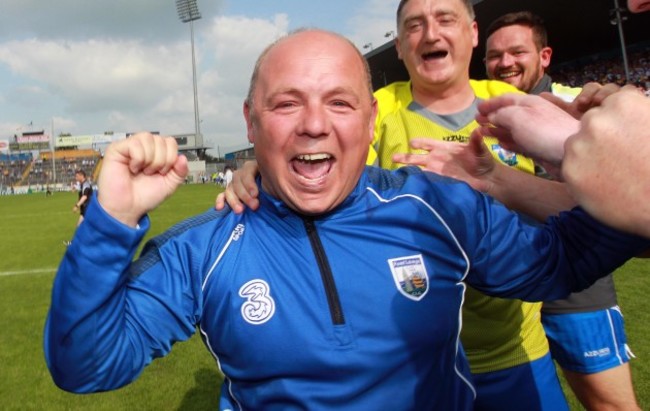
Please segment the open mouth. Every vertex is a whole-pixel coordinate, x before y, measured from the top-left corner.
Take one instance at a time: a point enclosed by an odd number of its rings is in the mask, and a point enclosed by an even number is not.
[[[334,159],[332,155],[325,153],[316,153],[314,154],[304,154],[296,156],[291,162],[294,172],[304,179],[312,181],[318,180],[323,178],[330,172]]]
[[[448,54],[448,52],[443,50],[438,50],[440,51],[436,51],[425,53],[422,55],[422,59],[426,61],[438,60],[441,59],[445,58]]]

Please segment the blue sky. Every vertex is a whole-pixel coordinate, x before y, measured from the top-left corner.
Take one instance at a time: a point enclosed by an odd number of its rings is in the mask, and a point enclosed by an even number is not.
[[[140,130],[157,130],[164,134],[190,133],[194,131],[194,116],[189,25],[178,21],[174,0],[60,0],[56,2],[37,0],[3,0],[3,23],[0,27],[0,139],[8,139],[21,130],[44,130],[48,133],[94,134],[106,131],[125,132]],[[290,30],[301,27],[321,27],[346,35],[360,48],[369,41],[376,47],[386,42],[385,33],[395,28],[394,15],[398,0],[332,0],[324,1],[276,0],[197,0],[203,18],[194,23],[201,129],[207,144],[223,152],[246,145],[245,128],[241,109],[253,64],[260,51],[273,40]]]

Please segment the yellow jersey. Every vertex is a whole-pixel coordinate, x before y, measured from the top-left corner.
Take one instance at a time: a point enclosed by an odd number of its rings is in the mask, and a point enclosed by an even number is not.
[[[473,373],[482,373],[500,370],[529,362],[544,356],[549,350],[540,315],[541,303],[533,303],[490,297],[468,287],[463,308],[463,324],[461,339]],[[478,81],[469,80],[477,99],[472,105],[463,111],[449,115],[437,115],[413,101],[410,82],[396,82],[376,91],[375,96],[378,102],[378,115],[376,120],[374,138],[370,148],[367,163],[394,170],[401,165],[392,162],[392,154],[397,153],[410,153],[419,152],[409,147],[409,139],[424,137],[445,141],[467,142],[471,133],[478,125],[474,118],[477,112],[476,106],[480,101],[509,92],[522,93],[514,87],[504,82],[489,80]],[[496,138],[486,137],[485,142],[495,158],[504,163],[525,172],[534,174],[534,164],[531,159],[502,149]]]

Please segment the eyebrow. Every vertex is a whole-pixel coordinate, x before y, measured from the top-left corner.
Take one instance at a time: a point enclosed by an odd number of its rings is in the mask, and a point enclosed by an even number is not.
[[[450,15],[456,17],[460,17],[460,14],[456,11],[452,9],[446,8],[442,8],[440,9],[436,9],[433,13],[435,18],[442,16],[446,16]],[[405,25],[410,22],[416,20],[425,20],[428,13],[419,12],[418,14],[409,15],[405,15],[403,23]]]
[[[361,96],[357,93],[353,87],[339,86],[325,92],[324,95],[327,97],[338,95],[346,95],[352,97],[355,102],[361,102]],[[285,87],[287,88],[282,88],[275,91],[264,98],[264,103],[271,101],[275,98],[281,95],[287,95],[296,96],[309,95],[310,93],[306,92],[294,87]]]

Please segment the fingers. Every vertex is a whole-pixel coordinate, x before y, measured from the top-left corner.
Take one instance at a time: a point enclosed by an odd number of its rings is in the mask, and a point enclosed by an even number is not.
[[[431,168],[429,163],[436,155],[437,151],[441,150],[449,150],[450,147],[456,143],[438,141],[428,138],[414,138],[409,141],[410,148],[423,151],[423,153],[397,153],[392,155],[393,162],[402,164],[422,167],[430,171],[437,171],[432,169]]]
[[[226,189],[226,200],[236,213],[241,213],[245,207],[248,207],[255,211],[259,207],[258,192],[257,186],[255,182],[255,177],[256,173],[250,173],[251,169],[244,167],[241,171],[237,170],[233,175],[233,179]],[[256,171],[257,167],[255,166],[254,170]]]
[[[620,89],[620,91],[629,92],[633,92],[640,95],[645,97],[645,95],[643,91],[637,87],[631,84],[627,84]]]
[[[604,85],[598,83],[592,82],[586,84],[583,88],[581,93],[575,98],[573,105],[577,112],[584,113],[593,107],[600,106],[605,98],[621,89],[618,85],[611,83]]]
[[[479,113],[476,117],[477,122],[483,126],[488,125],[498,127],[502,127],[509,130],[515,125],[521,121],[519,113],[524,112],[536,104],[539,104],[539,100],[544,101],[539,96],[535,96],[518,94],[505,94],[505,95],[490,99],[480,103],[478,107]],[[491,132],[486,135],[493,135]]]
[[[486,117],[502,108],[515,105],[518,105],[528,97],[527,95],[511,93],[507,93],[500,96],[483,101],[479,103],[478,107],[479,115]]]
[[[255,179],[258,173],[258,169],[257,162],[253,161],[246,161],[242,168],[233,173],[232,183],[227,186],[225,193],[225,200],[233,210],[237,213],[243,212],[245,206],[255,211],[259,206],[259,202],[258,198],[259,194],[257,185]]]
[[[561,97],[555,95],[549,92],[544,92],[539,95],[546,100],[552,103],[561,109],[567,112],[578,119],[582,113],[576,113],[572,103],[568,102]]]
[[[256,161],[247,161],[243,164],[241,175],[233,176],[233,181],[235,181],[235,177],[239,177],[240,178],[236,181],[240,181],[243,187],[240,187],[244,190],[252,196],[250,197],[257,198],[259,194],[257,185],[255,179],[258,173],[258,166]],[[235,174],[239,174],[236,171]]]
[[[142,144],[144,156],[141,160],[142,172],[146,175],[152,175],[157,173],[166,175],[172,167],[174,167],[178,156],[176,140],[170,137],[161,137],[146,133],[140,140]]]
[[[188,171],[187,159],[183,156],[178,154],[176,141],[170,137],[163,137],[146,133],[138,133],[124,140],[113,143],[107,148],[98,181],[99,191],[97,199],[107,213],[123,223],[134,227],[143,215],[154,209],[176,190],[179,185],[183,183]]]
[[[226,202],[225,201],[225,194],[226,193],[222,192],[218,194],[215,201],[215,209],[219,211],[223,210],[225,206]]]
[[[507,150],[514,151],[522,153],[522,151],[517,145],[513,139],[510,130],[506,128],[500,127],[481,126],[474,130],[472,135],[477,134],[481,137],[481,142],[483,137],[493,137],[497,139],[502,147]]]
[[[424,150],[428,152],[440,148],[446,148],[450,144],[460,144],[458,143],[440,141],[429,138],[414,138],[409,141],[410,146],[415,149]]]
[[[226,187],[225,191],[217,196],[214,207],[218,210],[222,210],[227,203],[236,214],[242,213],[246,207],[255,210],[259,207],[259,202],[258,198],[259,194],[257,185],[255,179],[258,172],[257,161],[246,161],[241,169],[234,171],[231,183]]]
[[[476,155],[478,157],[480,157],[487,154],[492,158],[491,154],[488,150],[486,145],[484,142],[484,134],[486,127],[479,127],[475,129],[470,135],[470,139],[468,143],[469,146]]]
[[[244,210],[244,204],[241,202],[240,197],[235,194],[233,190],[233,184],[231,183],[226,186],[226,190],[222,193],[225,198],[225,200],[231,208],[236,214],[241,214]]]
[[[421,167],[425,167],[427,162],[427,155],[420,154],[404,153],[397,153],[392,155],[392,162],[401,164],[417,166]]]
[[[246,206],[248,206],[254,210],[258,207],[258,203],[257,199],[253,197],[245,190],[241,190],[241,185],[235,184],[234,183],[235,180],[233,176],[233,183],[229,184],[226,188],[226,190],[222,193],[225,198],[225,200],[232,210],[237,214],[242,214]],[[251,203],[256,207],[250,207]]]
[[[126,139],[112,145],[107,150],[106,159],[118,161],[127,165],[130,172],[134,175],[141,173],[147,175],[159,174],[166,175],[173,167],[181,167],[175,171],[183,173],[183,164],[187,167],[186,161],[177,164],[178,156],[177,144],[174,138],[154,135],[150,133],[138,133]]]

